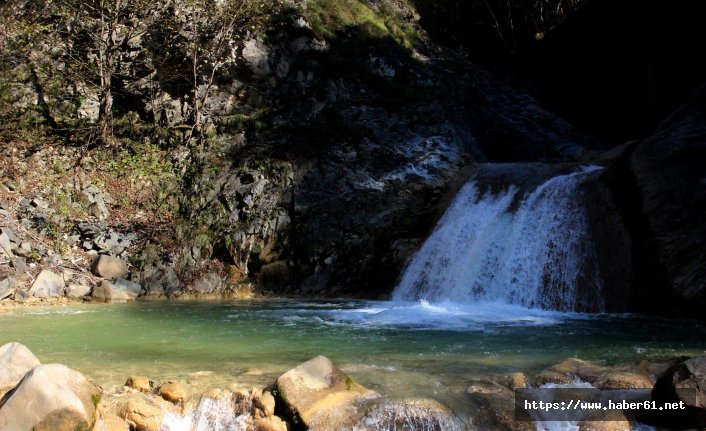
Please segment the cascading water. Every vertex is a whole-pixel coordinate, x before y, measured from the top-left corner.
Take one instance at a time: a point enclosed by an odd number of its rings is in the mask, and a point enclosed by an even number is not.
[[[425,301],[436,303],[476,304],[487,302],[501,302],[529,307],[568,311],[589,309],[603,311],[602,284],[596,263],[586,215],[581,201],[579,187],[587,174],[601,168],[589,167],[577,172],[551,178],[524,197],[516,186],[510,186],[500,193],[481,193],[475,182],[471,181],[462,188],[432,234],[409,262],[393,295],[395,301]]]

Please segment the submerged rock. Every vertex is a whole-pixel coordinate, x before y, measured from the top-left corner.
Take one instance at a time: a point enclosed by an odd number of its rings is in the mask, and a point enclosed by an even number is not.
[[[327,358],[323,356],[317,356],[280,376],[276,381],[275,389],[279,398],[286,408],[288,414],[294,423],[300,423],[311,430],[329,430],[350,428],[352,424],[356,422],[357,410],[356,404],[367,398],[374,397],[378,395],[357,383],[339,369]]]
[[[36,357],[28,348],[21,344],[16,342],[11,342],[0,347],[0,394],[14,387],[28,371],[41,364]]]
[[[60,364],[38,365],[28,372],[14,390],[5,395],[0,402],[0,429],[5,430],[62,431],[74,431],[80,429],[88,429],[95,423],[96,405],[100,397],[100,390],[80,373]]]

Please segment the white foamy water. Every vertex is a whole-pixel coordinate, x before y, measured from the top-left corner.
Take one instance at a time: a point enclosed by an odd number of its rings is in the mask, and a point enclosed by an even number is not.
[[[525,307],[561,310],[591,309],[603,311],[601,280],[595,263],[593,246],[584,209],[579,194],[579,187],[587,173],[601,168],[589,167],[579,172],[558,176],[548,180],[526,196],[518,196],[519,190],[512,185],[498,194],[482,193],[474,182],[467,183],[460,191],[434,231],[407,265],[400,283],[393,293],[393,300],[400,301],[424,300],[435,303],[477,304],[494,302],[520,305]],[[580,283],[591,295],[580,296],[577,291]]]
[[[479,304],[468,304],[444,301],[433,304],[425,300],[417,302],[394,301],[373,303],[360,308],[332,310],[323,315],[316,316],[324,322],[334,325],[353,325],[372,328],[399,327],[430,330],[485,330],[488,326],[511,325],[524,326],[557,324],[568,319],[575,319],[583,317],[575,313],[559,312],[537,309],[532,309],[519,305],[496,302],[490,302]]]

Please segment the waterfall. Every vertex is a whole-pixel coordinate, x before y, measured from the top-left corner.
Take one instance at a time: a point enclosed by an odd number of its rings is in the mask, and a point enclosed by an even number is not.
[[[393,293],[393,300],[466,303],[501,302],[536,308],[563,310],[603,310],[602,286],[579,187],[587,174],[601,168],[589,167],[576,172],[551,178],[532,191],[525,193],[512,184],[499,192],[483,192],[474,181],[470,181],[461,189],[433,232],[420,249],[409,261],[398,286]]]

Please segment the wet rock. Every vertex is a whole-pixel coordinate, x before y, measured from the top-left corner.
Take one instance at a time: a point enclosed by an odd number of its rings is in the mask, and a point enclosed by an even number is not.
[[[43,270],[37,277],[31,287],[30,294],[35,297],[42,298],[54,297],[61,296],[64,291],[65,285],[64,277],[49,270]]]
[[[18,382],[22,379],[26,372],[39,365],[39,361],[30,350],[20,343],[15,342],[11,342],[0,347],[0,394],[16,386]]]
[[[140,285],[118,277],[114,282],[103,280],[100,285],[93,289],[92,296],[94,300],[105,302],[119,303],[132,301],[141,293],[141,287]]]
[[[28,372],[14,390],[7,394],[0,402],[0,429],[7,430],[62,431],[74,431],[78,429],[88,429],[93,425],[96,412],[95,405],[100,397],[100,390],[80,373],[60,364],[38,365]]]
[[[596,382],[601,375],[606,371],[606,367],[601,367],[586,361],[575,358],[569,358],[543,371],[536,377],[535,382],[538,386],[549,383],[560,384],[567,384],[578,379],[590,383]]]
[[[124,385],[142,392],[147,392],[151,391],[155,383],[151,381],[147,377],[143,376],[130,376]]]
[[[597,387],[603,389],[641,389],[652,388],[653,384],[647,375],[624,371],[610,371],[600,375],[600,376],[594,384]]]
[[[632,428],[629,421],[625,417],[625,419],[617,421],[583,421],[578,424],[578,431],[630,431]]]
[[[651,398],[658,403],[668,402],[673,403],[683,402],[686,406],[686,411],[677,410],[666,412],[655,419],[657,424],[671,428],[701,428],[706,427],[706,356],[701,356],[680,362],[672,366],[658,379],[653,388]]]
[[[276,416],[269,416],[271,417],[259,418],[255,418],[253,422],[254,427],[256,431],[288,431],[287,424],[283,420]]]
[[[275,399],[270,391],[265,390],[265,391],[255,393],[252,401],[254,408],[258,409],[258,415],[254,414],[254,416],[265,417],[274,415],[275,409]]]
[[[218,292],[221,288],[222,282],[221,278],[217,274],[213,273],[209,273],[199,278],[195,281],[193,285],[193,289],[197,292],[203,294]]]
[[[288,414],[296,424],[300,422],[310,430],[346,429],[355,421],[357,412],[356,404],[362,400],[378,395],[355,382],[334,365],[329,359],[323,356],[317,356],[280,376],[277,380],[275,386],[279,399],[285,406]]]
[[[515,399],[513,391],[505,387],[493,382],[479,382],[470,386],[466,391],[471,401],[479,410],[476,416],[476,424],[482,428],[478,429],[494,429],[498,428],[507,430],[518,431],[535,431],[535,426],[533,422],[515,420]]]
[[[164,418],[164,412],[158,403],[151,398],[143,394],[134,394],[119,400],[118,415],[126,421],[130,428],[139,431],[159,431]]]
[[[167,382],[159,387],[158,391],[158,395],[167,401],[171,402],[175,404],[182,404],[186,398],[187,394],[185,388],[180,383],[172,382]]]
[[[127,429],[127,425],[124,419],[112,414],[103,414],[96,422],[95,426],[93,431],[124,431]]]
[[[519,389],[528,388],[529,384],[527,379],[524,373],[518,372],[510,375],[508,380],[508,385],[510,389]]]
[[[414,430],[447,431],[461,430],[466,429],[449,409],[435,401],[427,399],[414,399],[399,401],[385,401],[375,404],[364,413],[362,419],[355,425],[355,429],[361,431],[392,430]]]
[[[91,268],[92,272],[96,275],[108,279],[124,278],[128,275],[128,269],[126,263],[122,260],[116,257],[104,255],[99,255],[93,262]]]

